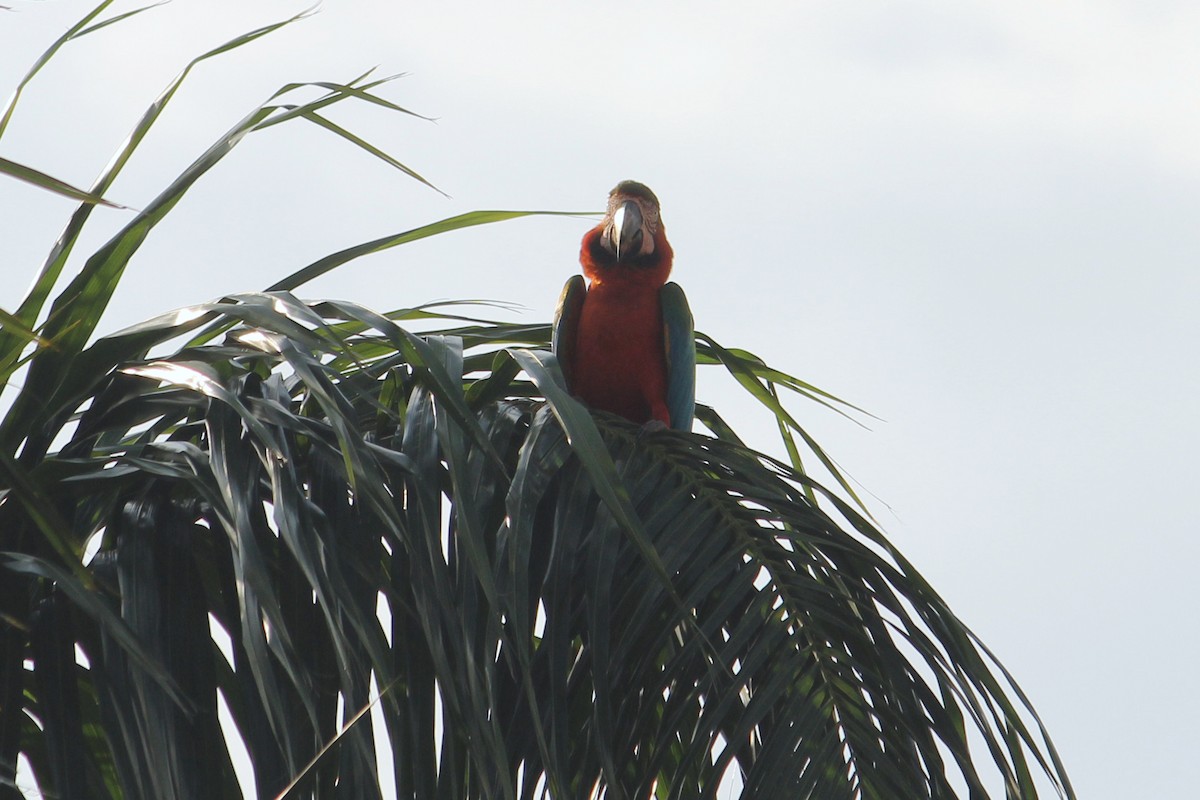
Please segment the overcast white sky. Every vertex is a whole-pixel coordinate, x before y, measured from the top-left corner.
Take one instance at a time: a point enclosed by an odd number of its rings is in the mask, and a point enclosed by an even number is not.
[[[882,500],[874,506],[889,535],[1018,677],[1052,733],[1081,798],[1184,797],[1194,792],[1197,701],[1197,472],[1200,315],[1200,4],[1179,2],[803,2],[409,3],[329,1],[316,17],[197,69],[110,197],[140,207],[225,129],[288,80],[347,80],[372,67],[411,74],[382,93],[438,121],[435,125],[362,107],[332,115],[428,177],[453,199],[432,193],[313,126],[285,125],[252,137],[192,191],[137,256],[101,332],[225,292],[257,289],[332,250],[477,208],[598,209],[617,180],[636,177],[656,190],[699,329],[867,408],[885,420],[865,431],[816,407],[799,407],[802,419],[851,474]],[[304,3],[179,0],[72,45],[31,88],[0,148],[0,155],[88,186],[149,102],[190,57],[252,27],[301,11]],[[338,270],[302,294],[343,297],[385,309],[441,298],[482,297],[523,303],[527,320],[547,320],[589,221],[537,218],[481,228],[393,250]],[[71,211],[70,202],[0,179],[0,306],[13,308]],[[0,94],[7,94],[34,58],[92,2],[12,0],[0,15]],[[758,446],[774,448],[770,420],[713,371],[700,390]],[[125,217],[101,209],[89,252]]]

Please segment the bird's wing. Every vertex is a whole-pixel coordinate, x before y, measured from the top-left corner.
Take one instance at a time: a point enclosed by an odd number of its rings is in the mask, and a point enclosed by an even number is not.
[[[552,349],[566,378],[568,389],[572,387],[575,342],[583,303],[587,290],[584,278],[580,275],[573,275],[566,283],[559,298],[555,314],[552,335]]]
[[[673,429],[691,431],[694,416],[696,355],[693,318],[683,290],[678,284],[669,281],[660,291],[667,365],[667,403]]]

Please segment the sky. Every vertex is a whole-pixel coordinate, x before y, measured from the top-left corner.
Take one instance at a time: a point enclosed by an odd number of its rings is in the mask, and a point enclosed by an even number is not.
[[[1191,683],[1199,654],[1196,508],[1200,318],[1200,5],[1180,2],[789,2],[423,3],[330,0],[310,19],[196,68],[108,197],[140,208],[225,130],[288,81],[348,80],[377,65],[380,74],[407,73],[380,93],[435,122],[345,104],[330,115],[434,182],[448,197],[433,192],[315,126],[289,123],[252,136],[192,190],[134,258],[100,332],[227,292],[257,289],[339,248],[479,208],[597,211],[619,179],[637,178],[656,190],[676,256],[674,278],[686,288],[699,329],[872,412],[864,428],[803,401],[792,405],[803,423],[861,486],[886,533],[1015,675],[1046,723],[1081,798],[1187,797],[1200,705]],[[190,58],[242,32],[306,9],[305,3],[179,0],[71,44],[27,90],[0,154],[78,185],[90,185],[145,108]],[[538,217],[455,233],[363,258],[304,288],[302,296],[347,298],[382,310],[446,298],[496,298],[526,307],[519,319],[547,321],[591,220]],[[0,306],[13,309],[73,208],[72,203],[11,180],[0,180]],[[0,15],[0,94],[7,95],[40,53],[92,4],[70,0],[9,0]],[[714,368],[701,373],[699,400],[715,405],[753,445],[778,453],[771,418]],[[91,252],[128,217],[102,208],[78,252]]]

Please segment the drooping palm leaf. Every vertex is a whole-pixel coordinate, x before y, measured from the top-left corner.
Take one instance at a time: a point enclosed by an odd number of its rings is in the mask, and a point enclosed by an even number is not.
[[[307,307],[286,295],[248,295],[206,310],[255,325],[172,358],[123,368],[99,394],[62,457],[72,463],[71,480],[53,491],[108,511],[75,537],[103,530],[101,595],[119,596],[126,626],[155,642],[144,620],[169,611],[166,598],[140,590],[136,575],[163,576],[193,602],[187,657],[187,704],[212,711],[218,689],[226,698],[251,753],[260,791],[281,791],[340,729],[335,709],[365,706],[370,675],[382,686],[399,787],[433,786],[468,797],[609,796],[713,797],[723,780],[739,781],[753,797],[984,797],[1001,785],[1015,797],[1037,796],[1028,760],[1067,796],[1067,780],[1023,699],[1011,700],[1007,678],[923,579],[852,506],[827,495],[842,524],[808,501],[812,482],[788,466],[729,441],[694,434],[646,433],[621,421],[593,417],[558,389],[550,356],[512,349],[520,364],[542,363],[546,404],[516,378],[504,396],[469,412],[463,343],[518,338],[503,326],[469,325],[456,337],[428,336],[416,363],[381,318],[352,306]],[[126,656],[110,623],[98,619],[100,635],[84,642],[103,717],[122,719],[109,757],[97,739],[85,741],[95,761],[123,764],[122,786],[149,786],[189,741],[217,774],[228,774],[222,740],[206,741],[194,721]],[[344,782],[371,797],[376,792],[370,720],[364,717],[311,775],[308,791]],[[230,664],[197,620],[214,617],[235,642]],[[159,748],[141,762],[132,756],[150,736]],[[981,736],[990,757],[972,756],[969,736]],[[333,371],[327,364],[353,355],[353,367]],[[167,655],[162,666],[177,679],[180,666]],[[389,610],[386,624],[375,615],[379,597]]]

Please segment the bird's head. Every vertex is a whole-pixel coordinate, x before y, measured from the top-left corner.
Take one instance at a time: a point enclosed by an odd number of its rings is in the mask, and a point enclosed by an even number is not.
[[[628,267],[632,270],[620,270],[620,274],[632,272],[638,281],[656,282],[661,285],[669,274],[673,253],[666,239],[661,219],[659,201],[653,192],[643,184],[627,179],[618,184],[609,194],[606,212],[600,224],[585,236],[582,257],[585,274],[594,281],[612,280],[615,276],[612,267]]]
[[[657,198],[650,189],[643,184],[628,180],[622,182],[610,192],[601,237],[601,245],[613,255],[617,262],[629,262],[639,257],[653,254],[655,247],[655,236],[660,224],[660,206]]]

